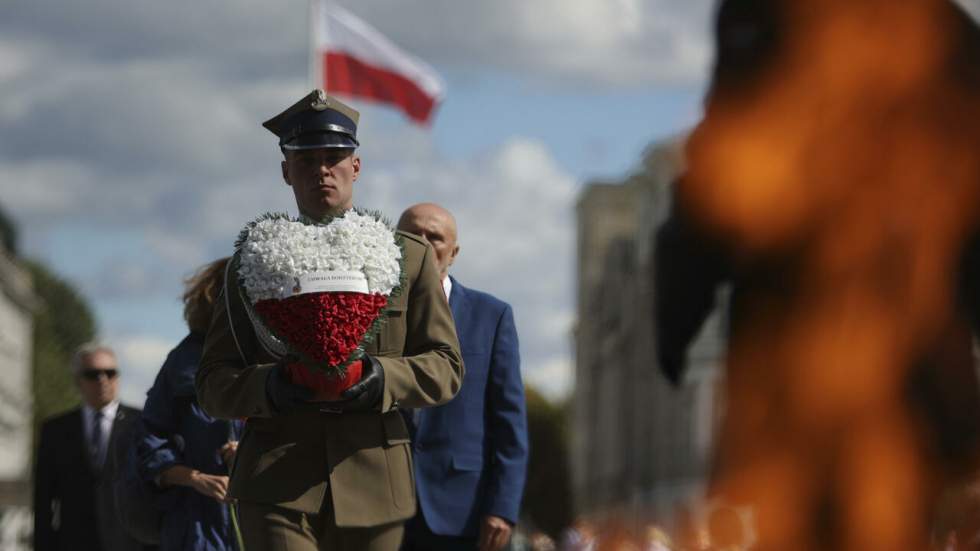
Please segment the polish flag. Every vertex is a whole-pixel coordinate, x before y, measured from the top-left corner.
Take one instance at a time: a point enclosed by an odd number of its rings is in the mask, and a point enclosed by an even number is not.
[[[445,86],[436,71],[426,63],[399,48],[378,31],[359,18],[328,0],[313,0],[311,5],[313,46],[311,71],[315,87],[323,88],[327,92],[392,105],[400,109],[411,119],[425,126],[430,122],[436,106],[444,95]]]

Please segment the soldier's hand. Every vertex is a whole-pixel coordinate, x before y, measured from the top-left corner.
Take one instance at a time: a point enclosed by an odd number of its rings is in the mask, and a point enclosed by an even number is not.
[[[336,403],[343,412],[357,412],[378,411],[382,400],[385,377],[383,368],[378,360],[365,354],[362,360],[362,375],[360,381],[341,394],[343,401]]]
[[[294,362],[296,359],[288,356],[281,359],[276,367],[270,373],[266,381],[266,394],[278,414],[290,414],[305,406],[309,406],[309,402],[316,395],[312,389],[290,382],[286,368],[288,364]]]

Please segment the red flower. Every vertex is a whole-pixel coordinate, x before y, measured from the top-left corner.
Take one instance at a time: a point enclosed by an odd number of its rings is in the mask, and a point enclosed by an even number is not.
[[[308,293],[281,300],[269,299],[256,302],[255,307],[266,326],[309,360],[320,364],[320,370],[313,371],[301,363],[291,364],[288,369],[293,381],[317,390],[321,399],[334,399],[360,379],[361,369],[360,361],[353,362],[347,368],[346,376],[340,377],[337,367],[344,363],[363,340],[378,317],[381,310],[387,303],[387,297],[383,295],[346,292]]]

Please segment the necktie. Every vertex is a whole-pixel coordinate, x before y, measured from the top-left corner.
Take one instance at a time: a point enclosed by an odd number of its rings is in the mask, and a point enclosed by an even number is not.
[[[97,469],[101,469],[102,432],[103,433],[102,427],[103,413],[100,411],[96,411],[93,417],[93,424],[91,434],[90,450],[92,461],[92,465]]]

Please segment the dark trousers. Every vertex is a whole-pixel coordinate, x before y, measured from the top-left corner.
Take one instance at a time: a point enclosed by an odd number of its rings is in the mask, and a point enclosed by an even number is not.
[[[420,509],[418,513],[405,524],[405,535],[400,551],[475,551],[478,547],[478,537],[466,537],[446,536],[434,534],[428,526]]]

